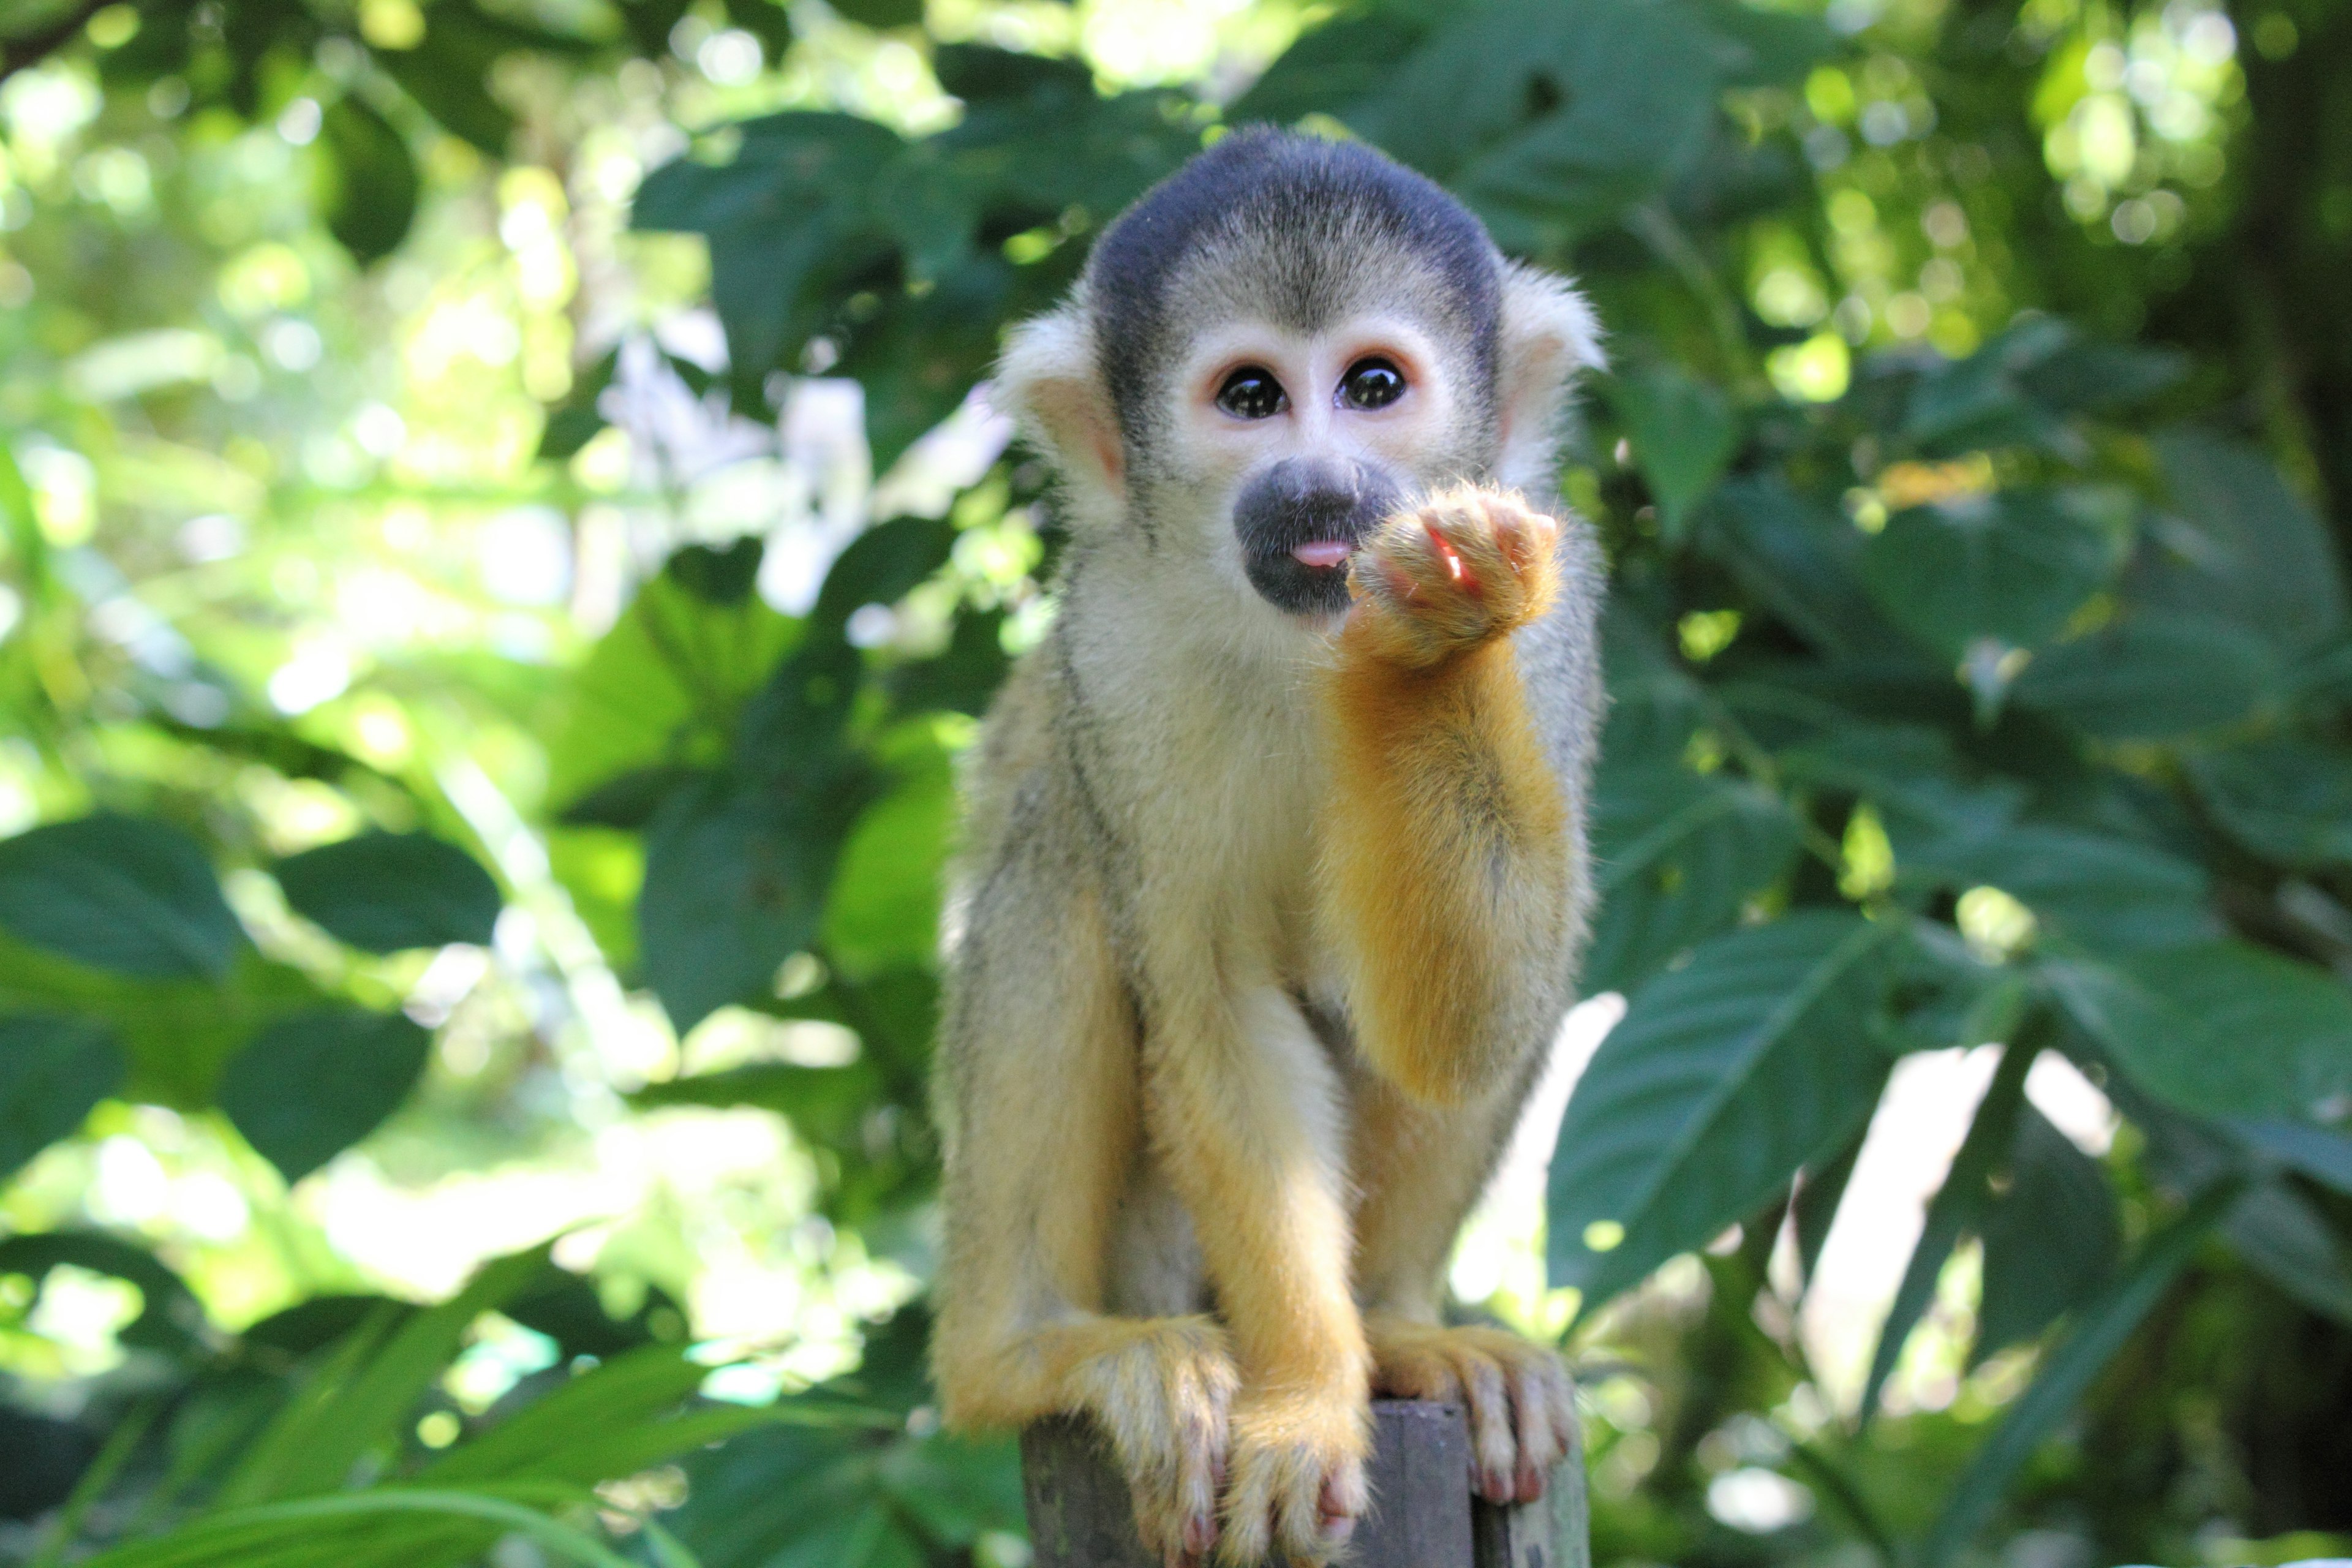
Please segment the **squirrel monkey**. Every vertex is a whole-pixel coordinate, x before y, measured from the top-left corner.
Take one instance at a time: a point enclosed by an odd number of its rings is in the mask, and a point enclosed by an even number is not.
[[[1220,140],[1107,228],[1066,303],[1011,335],[994,393],[1057,470],[1068,539],[1051,635],[1020,662],[987,720],[969,784],[964,858],[947,919],[950,976],[940,1064],[947,1229],[933,1359],[950,1423],[990,1426],[1083,1412],[1107,1435],[1130,1483],[1141,1537],[1170,1563],[1331,1560],[1364,1510],[1371,1394],[1459,1400],[1470,1414],[1476,1489],[1492,1500],[1533,1500],[1570,1440],[1570,1386],[1555,1353],[1497,1330],[1442,1325],[1440,1282],[1454,1234],[1497,1159],[1569,1005],[1590,896],[1583,816],[1602,691],[1594,641],[1602,572],[1590,531],[1551,500],[1553,439],[1572,375],[1601,362],[1591,313],[1562,281],[1504,260],[1476,218],[1432,183],[1366,148],[1256,129]]]

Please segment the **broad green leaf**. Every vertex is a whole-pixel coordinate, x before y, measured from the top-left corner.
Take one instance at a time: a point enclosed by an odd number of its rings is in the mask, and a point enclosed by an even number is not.
[[[371,1132],[396,1110],[422,1074],[430,1047],[429,1033],[404,1016],[341,1007],[315,1009],[285,1019],[266,1029],[230,1063],[219,1084],[219,1104],[248,1142],[293,1184]]]
[[[101,814],[35,828],[0,843],[0,927],[29,944],[104,970],[140,978],[223,977],[244,944],[243,931],[227,905],[202,849],[177,829],[151,819]]]
[[[955,528],[947,520],[903,517],[876,525],[855,539],[829,566],[811,618],[814,634],[836,634],[855,611],[869,604],[893,605],[946,565],[956,539]]]
[[[1894,1370],[1905,1342],[1932,1300],[1943,1267],[1964,1233],[1979,1226],[1990,1196],[1990,1179],[2017,1142],[2026,1075],[2038,1048],[2022,1041],[2009,1044],[1942,1184],[1927,1207],[1922,1228],[1881,1331],[1861,1397],[1858,1419],[1866,1422],[1875,1413],[1885,1383]]]
[[[1604,745],[1594,796],[1593,865],[1599,908],[1582,980],[1588,990],[1628,990],[1697,942],[1731,924],[1747,900],[1782,874],[1798,845],[1798,826],[1785,805],[1756,784],[1721,775],[1695,773],[1676,762],[1618,763]]]
[[[2222,617],[2287,653],[2303,653],[2341,634],[2352,619],[2336,542],[2320,519],[2287,488],[2275,465],[2257,450],[2210,432],[2179,428],[2160,437],[2157,447],[2172,490],[2172,508],[2152,528],[2129,581],[2129,595],[2137,603],[2183,615]]]
[[[1681,9],[1624,0],[1491,0],[1449,12],[1421,46],[1391,65],[1386,80],[1362,99],[1333,109],[1358,133],[1444,184],[1485,219],[1500,245],[1520,251],[1552,248],[1608,221],[1658,190],[1699,148],[1724,66],[1717,41]]]
[[[423,834],[369,833],[276,861],[271,869],[292,908],[344,942],[380,954],[457,942],[488,945],[503,901],[497,884],[478,862],[457,847]]]
[[[76,1131],[97,1103],[119,1089],[126,1066],[119,1043],[105,1026],[90,1020],[32,1014],[0,1016],[0,1180],[4,1180],[47,1145]]]
[[[2210,1186],[2183,1212],[2150,1236],[2120,1275],[2079,1311],[2074,1331],[2043,1359],[2036,1379],[2009,1408],[1997,1429],[1970,1459],[1922,1544],[1921,1562],[1936,1568],[1951,1560],[1991,1515],[2020,1469],[2122,1347],[2239,1195],[2237,1184],[2226,1181]]]
[[[764,555],[764,543],[758,536],[745,535],[721,546],[693,543],[679,547],[665,563],[664,574],[705,605],[726,609],[737,609],[750,602]]]
[[[2250,1189],[2222,1224],[2221,1233],[2241,1258],[2296,1300],[2342,1324],[2352,1328],[2352,1253],[2312,1202],[2285,1184],[2267,1181]]]
[[[930,963],[937,951],[940,913],[948,852],[956,829],[957,802],[951,759],[940,744],[935,725],[919,723],[905,727],[885,741],[882,761],[894,775],[887,792],[861,814],[845,838],[826,902],[821,934],[829,961],[859,976]]]
[[[2022,1107],[2010,1159],[2008,1184],[1981,1217],[1982,1289],[1971,1363],[1980,1363],[2001,1349],[2033,1338],[2061,1315],[2087,1300],[2112,1273],[2121,1252],[2122,1232],[2116,1200],[2099,1166],[2030,1104]]]
[[[2053,646],[2038,654],[2014,685],[2018,703],[2056,715],[2091,735],[2113,739],[2163,739],[2227,724],[2244,718],[2283,688],[2283,671],[2268,645],[2252,634],[2210,617],[2135,616],[2080,639]]]
[[[1549,1255],[1553,1285],[1582,1289],[1587,1310],[1639,1280],[1670,1256],[1705,1244],[1771,1194],[1802,1163],[1823,1156],[1850,1135],[1875,1100],[1888,1067],[1867,1028],[1883,953],[1898,931],[1850,913],[1812,910],[1714,939],[1642,989],[1580,1080],[1567,1110],[1550,1177]]]
[[[1740,425],[1727,398],[1717,389],[1668,363],[1620,374],[1609,383],[1606,395],[1628,435],[1634,459],[1657,505],[1659,519],[1668,541],[1680,541],[1694,507],[1708,494],[1738,448]]]
[[[1897,667],[1916,658],[1862,590],[1858,563],[1866,537],[1843,516],[1799,494],[1778,475],[1727,480],[1706,510],[1697,542],[1746,590],[1804,640],[1826,654],[1892,660]]]
[[[2299,868],[2352,864],[2352,749],[2305,741],[2277,738],[2191,758],[2188,766],[2203,799],[2223,828],[2248,849],[2276,862]]]
[[[383,115],[359,97],[346,95],[324,110],[318,140],[320,174],[320,203],[329,230],[361,266],[371,265],[397,248],[414,223],[422,179],[404,138]]]
[[[2107,955],[2153,952],[2210,941],[2221,932],[2208,902],[2209,881],[2203,868],[2144,843],[2067,827],[2026,822],[1963,840],[1928,840],[1913,848],[1898,843],[1898,879],[1918,885],[1938,885],[1959,890],[1979,884],[1994,886],[2021,901],[2035,916],[2044,944]]]
[[[2054,990],[2071,1014],[2140,1089],[2193,1115],[2307,1118],[2333,1098],[2352,1092],[2352,992],[2317,968],[2231,940],[2133,956],[2107,965],[2074,962],[2047,966]]]
[[[2279,1118],[2238,1118],[2228,1121],[2228,1131],[2260,1154],[2348,1195],[2352,1195],[2352,1131],[2335,1130],[2300,1121]]]
[[[1983,641],[2009,647],[2034,647],[2057,634],[2071,615],[2105,580],[2117,561],[2112,532],[2084,503],[2061,493],[2019,489],[1896,512],[1863,545],[1859,563],[1862,581],[1872,598],[1894,623],[1936,653],[1958,660]]]
[[[668,571],[642,585],[635,598],[560,690],[550,727],[548,797],[568,806],[620,776],[641,769],[706,767],[723,761],[738,711],[801,636],[800,623],[778,614],[752,595],[730,608],[714,605]]]
[[[841,849],[843,824],[855,809],[860,782],[845,774],[830,793],[799,801],[769,788],[740,789],[719,782],[679,795],[666,805],[648,830],[645,883],[639,904],[639,943],[646,976],[681,1036],[719,1006],[766,993],[779,964],[814,938]]]

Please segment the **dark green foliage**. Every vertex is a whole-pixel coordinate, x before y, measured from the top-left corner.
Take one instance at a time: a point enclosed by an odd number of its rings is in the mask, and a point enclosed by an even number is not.
[[[243,945],[243,933],[221,894],[200,847],[177,829],[160,822],[111,815],[100,815],[30,830],[0,844],[0,925],[22,942],[100,969],[137,978],[221,977]]]
[[[104,1026],[89,1021],[33,1014],[0,1017],[0,1177],[11,1173],[46,1146],[75,1131],[96,1102],[117,1090],[124,1072],[122,1052]]]
[[[291,1184],[379,1126],[405,1098],[424,1068],[431,1042],[427,1032],[404,1016],[337,1008],[301,1013],[267,1028],[230,1063],[218,1089],[219,1103],[254,1148],[270,1161]]]
[[[331,233],[362,266],[381,259],[398,247],[415,220],[422,182],[413,154],[402,134],[378,110],[359,98],[346,96],[325,110],[319,141],[321,157],[320,205]]]
[[[488,944],[502,902],[498,887],[480,865],[457,847],[426,836],[373,833],[276,861],[271,869],[292,908],[348,944],[376,953],[457,942]]]

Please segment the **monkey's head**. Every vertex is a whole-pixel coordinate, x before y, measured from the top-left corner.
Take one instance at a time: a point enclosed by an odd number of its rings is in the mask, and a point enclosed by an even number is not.
[[[1071,526],[1082,534],[1129,530],[1173,563],[1205,559],[1226,584],[1293,616],[1320,618],[1347,608],[1349,555],[1383,518],[1433,487],[1465,479],[1537,488],[1549,476],[1555,427],[1573,374],[1601,362],[1591,311],[1561,280],[1505,261],[1476,218],[1433,183],[1366,147],[1255,128],[1229,135],[1145,195],[1106,230],[1066,305],[1015,330],[996,380],[996,396],[1062,471]]]

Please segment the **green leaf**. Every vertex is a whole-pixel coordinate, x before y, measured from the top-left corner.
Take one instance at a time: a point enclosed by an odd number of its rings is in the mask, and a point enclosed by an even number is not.
[[[488,945],[503,901],[496,882],[476,860],[454,846],[423,834],[369,833],[278,860],[271,868],[292,908],[351,946],[379,953],[457,942]]]
[[[1935,885],[1958,889],[1990,884],[2017,898],[2036,916],[2043,943],[2107,955],[2155,952],[2208,942],[2222,933],[2209,903],[2209,879],[2202,867],[2141,842],[2072,828],[2024,822],[1964,839],[1926,840],[1914,849],[1898,844],[1898,879],[1909,885]]]
[[[2247,848],[2274,862],[2301,868],[2352,864],[2352,749],[2293,739],[2274,739],[2191,758],[2188,766],[2203,799],[2223,828]]]
[[[842,0],[834,9],[848,19],[879,30],[920,25],[923,18],[923,0]]]
[[[1982,1290],[1971,1363],[1980,1363],[2000,1350],[2034,1338],[2061,1315],[2087,1300],[2112,1274],[2121,1253],[2122,1231],[2116,1199],[2099,1166],[2029,1104],[2021,1109],[2010,1157],[2009,1185],[1991,1204],[1982,1218]]]
[[[902,517],[876,525],[855,539],[830,565],[810,618],[814,635],[835,635],[855,611],[869,604],[894,605],[947,564],[957,536],[955,528],[945,519]]]
[[[361,266],[372,264],[396,249],[414,224],[422,180],[404,138],[375,110],[356,97],[345,96],[324,110],[318,142],[322,187],[320,204],[330,231]]]
[[[2033,647],[2058,633],[2076,607],[2105,580],[2116,559],[2108,528],[2071,498],[2052,492],[2021,490],[1897,511],[1861,549],[1860,570],[1864,588],[1893,622],[1936,653],[1957,660],[1984,639],[2004,647]]]
[[[1727,480],[1706,512],[1697,542],[1744,589],[1807,642],[1827,654],[1892,659],[1897,666],[1918,661],[1862,590],[1858,563],[1866,537],[1841,514],[1799,494],[1776,474]]]
[[[1798,825],[1780,800],[1753,784],[1716,774],[1697,774],[1675,762],[1620,761],[1604,746],[1594,795],[1593,854],[1599,911],[1583,971],[1588,990],[1628,990],[1685,950],[1736,921],[1746,901],[1784,872],[1799,843]]]
[[[2130,957],[2108,965],[2072,963],[2046,966],[2054,991],[2070,1013],[2138,1087],[2162,1101],[2195,1115],[2307,1118],[2334,1097],[2352,1092],[2352,992],[2315,967],[2231,940]]]
[[[218,1102],[249,1143],[293,1184],[373,1131],[398,1108],[423,1072],[430,1047],[429,1033],[404,1016],[339,1007],[307,1011],[272,1025],[230,1062],[220,1085]]]
[[[551,800],[573,803],[617,776],[641,769],[708,767],[724,760],[740,710],[800,637],[800,624],[779,614],[752,595],[730,606],[715,605],[667,571],[648,583],[558,692],[549,743]]]
[[[2135,616],[2081,638],[2040,652],[2015,683],[2014,699],[2021,704],[2059,716],[2090,735],[2111,739],[2163,739],[2227,724],[2245,717],[2283,687],[2283,671],[2268,645],[2252,634],[2210,617]]]
[[[1607,396],[1630,440],[1633,458],[1657,506],[1660,523],[1669,543],[1679,542],[1695,507],[1712,490],[1739,445],[1740,423],[1722,392],[1669,364],[1659,364],[1642,371],[1622,372],[1607,384]]]
[[[1935,1568],[1955,1556],[1994,1511],[2017,1473],[2147,1316],[2207,1236],[2236,1201],[2240,1189],[2234,1182],[2223,1182],[2208,1188],[2188,1209],[2149,1237],[2125,1271],[2080,1311],[2074,1331],[2043,1360],[2038,1377],[2010,1407],[2000,1426],[1970,1459],[1922,1544],[1921,1561]]]
[[[1581,1288],[1587,1312],[1676,1253],[1700,1247],[1770,1195],[1801,1164],[1833,1151],[1870,1110],[1887,1069],[1866,1026],[1883,952],[1898,930],[1850,913],[1811,910],[1703,943],[1685,963],[1644,985],[1580,1079],[1566,1112],[1550,1177],[1549,1255],[1553,1285]]]
[[[97,1103],[118,1090],[127,1068],[121,1050],[110,1029],[93,1021],[41,1015],[0,1016],[0,1182],[8,1177],[47,1145],[76,1131]]]
[[[678,548],[665,563],[663,574],[706,605],[727,609],[740,608],[751,599],[764,554],[763,541],[757,535],[743,535],[721,546],[691,543]]]
[[[1556,249],[1658,191],[1699,150],[1720,78],[1731,61],[1718,40],[1680,7],[1626,0],[1491,0],[1438,15],[1438,26],[1412,47],[1397,49],[1404,32],[1393,25],[1360,24],[1338,46],[1320,46],[1298,68],[1328,83],[1364,74],[1344,68],[1364,59],[1367,47],[1397,51],[1370,57],[1385,68],[1370,74],[1370,90],[1344,101],[1316,101],[1277,61],[1263,100],[1333,112],[1359,134],[1444,184],[1484,218],[1503,247],[1520,252]]]
[[[2158,437],[2158,451],[2172,491],[2172,509],[2154,525],[2129,582],[2130,596],[2137,603],[2183,615],[2221,617],[2292,655],[2307,651],[2343,633],[2352,620],[2336,546],[2326,524],[2285,486],[2276,467],[2257,450],[2207,432],[2181,429]]]
[[[420,1568],[437,1560],[428,1548],[445,1539],[445,1526],[453,1519],[484,1523],[492,1536],[511,1532],[530,1541],[556,1561],[600,1568],[638,1567],[583,1531],[521,1503],[485,1492],[415,1489],[403,1487],[227,1510],[203,1515],[173,1531],[84,1560],[92,1568],[220,1568],[228,1563],[262,1568],[265,1554],[297,1549],[293,1562],[320,1564],[352,1563],[348,1550],[338,1551],[332,1532],[339,1526],[359,1526],[358,1542],[369,1549],[394,1549],[408,1568]]]
[[[488,79],[499,58],[520,46],[520,41],[465,0],[439,0],[425,12],[425,33],[412,49],[374,51],[373,58],[445,128],[493,159],[502,159],[514,127],[513,116],[488,93]]]
[[[486,1263],[456,1296],[422,1310],[401,1314],[388,1308],[371,1314],[312,1368],[265,1430],[247,1446],[215,1500],[230,1507],[307,1496],[343,1486],[360,1458],[393,1439],[455,1355],[467,1331],[480,1314],[496,1309],[542,1276],[549,1264],[544,1246]]]
[[[764,788],[743,789],[718,782],[680,794],[665,805],[648,831],[646,879],[639,905],[639,940],[646,974],[680,1036],[720,1006],[765,993],[782,961],[814,938],[841,847],[841,827],[862,784],[846,773],[834,788],[800,802]]]
[[[2221,1232],[2233,1249],[2255,1269],[2296,1300],[2347,1327],[2352,1327],[2352,1255],[2315,1205],[2284,1183],[2266,1182],[2249,1189],[2223,1224]]]
[[[930,724],[920,722],[897,735],[883,760],[894,777],[887,792],[860,815],[845,838],[826,902],[822,929],[824,947],[831,963],[862,976],[898,968],[927,966],[935,957],[947,858],[957,826],[958,804],[951,761]]]
[[[0,926],[26,943],[96,967],[139,978],[223,977],[244,945],[243,931],[227,905],[201,847],[176,829],[150,819],[102,814],[30,830],[0,843]]]

